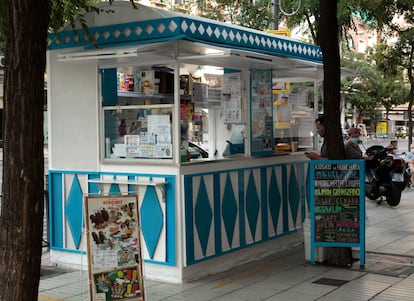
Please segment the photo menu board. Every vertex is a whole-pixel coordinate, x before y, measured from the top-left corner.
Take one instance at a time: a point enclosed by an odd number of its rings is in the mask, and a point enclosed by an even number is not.
[[[314,247],[360,247],[360,261],[362,266],[365,261],[365,191],[364,187],[365,167],[363,160],[316,160],[310,162],[310,193],[311,199],[310,206],[311,228],[311,263],[314,263]]]
[[[142,270],[142,262],[140,236],[140,228],[139,215],[137,203],[138,195],[121,195],[119,196],[87,196],[85,201],[88,257],[88,265],[90,289],[90,300],[99,301],[112,301],[119,300],[144,301],[144,284]]]

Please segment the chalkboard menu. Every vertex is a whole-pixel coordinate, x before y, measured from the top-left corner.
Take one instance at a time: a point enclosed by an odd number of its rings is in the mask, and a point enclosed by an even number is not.
[[[313,250],[315,246],[350,247],[361,247],[361,262],[364,257],[362,253],[365,253],[365,195],[364,182],[365,170],[363,160],[318,160],[310,162],[310,188],[311,204],[310,208],[311,224],[311,262],[313,262]]]

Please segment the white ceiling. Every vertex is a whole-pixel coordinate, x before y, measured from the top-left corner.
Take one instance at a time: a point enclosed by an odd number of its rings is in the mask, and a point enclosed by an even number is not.
[[[133,47],[118,47],[61,54],[57,56],[60,62],[81,63],[96,63],[102,68],[131,66],[150,67],[154,65],[174,65],[178,62],[182,64],[187,64],[197,66],[207,65],[233,69],[272,69],[277,78],[284,79],[288,79],[290,82],[308,80],[322,80],[323,76],[323,71],[322,64],[302,60],[270,55],[235,49],[227,49],[200,43],[183,40],[177,40],[175,41],[161,42],[135,46]]]

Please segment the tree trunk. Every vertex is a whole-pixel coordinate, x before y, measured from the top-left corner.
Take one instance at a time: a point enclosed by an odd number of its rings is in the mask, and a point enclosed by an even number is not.
[[[412,136],[413,130],[412,109],[413,104],[414,100],[414,82],[413,69],[414,61],[413,63],[414,55],[414,42],[412,42],[411,45],[409,57],[408,62],[408,66],[410,66],[407,70],[408,77],[410,85],[410,90],[407,98],[409,103],[408,108],[408,134],[407,132],[408,138],[408,147],[407,151],[409,152],[410,151],[410,147],[413,142],[413,138]]]
[[[47,0],[14,0],[8,2],[6,60],[4,87],[4,114],[3,129],[4,133],[3,166],[3,179],[0,233],[0,279],[1,286],[0,293],[0,300],[37,300],[41,261],[44,196],[43,124],[44,86],[44,73],[46,61],[46,43],[49,13]]]
[[[323,85],[324,97],[324,117],[327,125],[325,139],[330,157],[332,159],[346,159],[340,121],[340,62],[338,36],[337,5],[337,1],[327,0],[320,0],[320,44],[323,55],[323,59],[324,81]],[[350,248],[332,248],[332,254],[329,263],[340,266],[349,266],[352,262],[352,253]]]

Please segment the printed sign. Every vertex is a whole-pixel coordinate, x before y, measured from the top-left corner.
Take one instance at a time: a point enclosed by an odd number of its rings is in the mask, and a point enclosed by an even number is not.
[[[107,301],[120,300],[144,300],[144,289],[141,263],[142,263],[141,253],[139,217],[137,206],[137,195],[129,195],[127,196],[110,196],[86,197],[85,206],[86,210],[89,278],[90,282],[90,296],[91,300],[103,300]]]
[[[310,184],[311,206],[310,210],[311,218],[311,239],[312,243],[311,258],[311,262],[313,259],[313,246],[354,247],[360,246],[361,250],[361,258],[364,258],[363,254],[365,246],[365,201],[364,178],[364,162],[361,160],[327,160],[325,161],[312,161],[310,166],[311,170]]]

